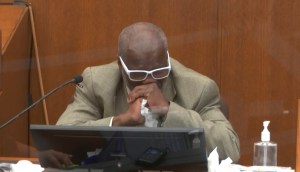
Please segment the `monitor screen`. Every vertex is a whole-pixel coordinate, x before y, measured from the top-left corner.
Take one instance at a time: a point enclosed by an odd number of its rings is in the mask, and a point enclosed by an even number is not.
[[[181,165],[193,163],[206,167],[207,161],[204,132],[203,128],[159,128],[137,127],[106,127],[84,126],[68,126],[46,125],[31,125],[30,130],[34,145],[39,152],[50,150],[54,150],[60,152],[72,155],[72,161],[77,164],[76,168],[108,169],[113,170],[120,169],[124,170],[145,169],[171,169],[177,165]]]

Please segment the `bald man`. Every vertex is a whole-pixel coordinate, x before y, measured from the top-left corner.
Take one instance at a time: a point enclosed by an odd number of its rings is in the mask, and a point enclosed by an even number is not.
[[[146,122],[145,117],[142,113],[142,104],[146,102],[146,107],[154,115],[157,122],[151,124],[157,127],[204,128],[205,132],[207,151],[211,152],[216,146],[221,160],[229,157],[236,162],[239,158],[239,142],[238,137],[228,120],[224,116],[220,110],[219,102],[220,98],[218,87],[214,81],[184,66],[170,56],[168,49],[167,39],[163,31],[158,27],[150,23],[141,22],[133,24],[125,28],[119,36],[117,61],[105,65],[86,68],[82,75],[84,79],[81,85],[77,87],[74,97],[74,101],[69,105],[57,122],[58,125],[78,125],[101,126],[144,126]]]

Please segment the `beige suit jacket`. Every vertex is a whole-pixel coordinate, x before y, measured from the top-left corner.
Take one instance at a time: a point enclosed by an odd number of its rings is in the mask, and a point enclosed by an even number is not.
[[[223,115],[219,108],[219,90],[215,82],[207,77],[187,68],[172,58],[171,63],[172,68],[171,73],[162,89],[163,93],[170,102],[169,111],[162,127],[204,128],[205,133],[207,152],[210,153],[216,146],[221,160],[229,157],[235,162],[240,158],[239,140],[229,121]],[[83,125],[108,126],[112,116],[119,114],[127,110],[127,104],[126,100],[127,92],[123,82],[122,81],[117,62],[116,61],[109,64],[86,68],[83,73],[83,82],[77,86],[73,101],[61,116],[56,124],[61,125]]]

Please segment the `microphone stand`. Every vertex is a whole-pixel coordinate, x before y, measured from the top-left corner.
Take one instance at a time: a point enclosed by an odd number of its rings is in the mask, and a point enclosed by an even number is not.
[[[6,122],[0,126],[0,130],[1,129],[9,124],[15,120],[19,117],[24,113],[35,106],[50,95],[52,94],[66,85],[70,83],[74,83],[76,84],[82,82],[82,78],[81,76],[77,76],[70,80],[65,82],[52,90],[29,106],[14,116]]]

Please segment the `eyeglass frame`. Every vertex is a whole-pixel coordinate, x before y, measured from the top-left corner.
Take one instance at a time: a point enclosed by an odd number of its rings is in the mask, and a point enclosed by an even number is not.
[[[157,79],[163,79],[168,77],[170,73],[171,69],[170,57],[168,52],[167,50],[168,60],[168,66],[156,69],[150,71],[144,70],[129,70],[123,60],[121,56],[119,56],[119,58],[121,62],[122,66],[124,69],[126,73],[131,81],[144,81],[149,75],[150,73],[152,77],[152,78]],[[160,70],[164,70],[166,69],[170,70],[169,71],[167,75],[163,77],[159,78],[157,78],[153,76],[153,72],[155,72]],[[145,77],[143,79],[139,80],[134,79],[130,77],[130,73],[132,73],[135,72],[146,73]]]

